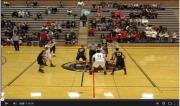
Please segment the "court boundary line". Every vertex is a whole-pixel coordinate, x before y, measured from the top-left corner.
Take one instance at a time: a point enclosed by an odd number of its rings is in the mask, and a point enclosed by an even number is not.
[[[26,67],[23,71],[10,81],[4,88],[11,85],[13,83],[22,75],[31,67],[32,67],[32,66],[36,61],[35,59],[31,64]]]
[[[32,87],[82,87],[80,86],[70,86],[72,85],[66,86],[54,86],[40,85],[10,85],[12,86],[16,87],[14,86],[19,86]],[[95,86],[98,87],[153,87],[151,86]],[[93,87],[91,86],[82,86],[85,87]],[[172,88],[174,88],[173,86]]]
[[[114,78],[114,74],[113,77],[112,75],[115,86],[116,89],[118,94],[118,98],[120,98],[120,93],[117,86],[116,82]]]
[[[154,88],[155,87],[160,91],[159,87],[155,84],[155,83],[144,71],[134,59],[133,57],[132,59],[132,57],[127,50],[123,47],[122,48],[127,54],[130,58],[135,64],[143,74],[146,78],[151,84],[151,86],[152,84]]]

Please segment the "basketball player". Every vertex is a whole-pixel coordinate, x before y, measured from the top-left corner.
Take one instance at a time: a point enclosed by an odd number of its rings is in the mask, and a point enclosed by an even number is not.
[[[52,56],[50,52],[50,48],[51,48],[49,44],[45,45],[45,56],[47,60],[48,61],[49,61],[51,67],[55,67],[55,65],[53,65],[52,60]]]
[[[86,65],[86,51],[83,44],[82,46],[81,44],[81,46],[78,50],[76,58],[76,62],[75,67],[76,69],[76,64],[78,63],[81,58],[85,63]]]
[[[38,55],[37,60],[37,61],[39,65],[39,72],[44,73],[44,68],[46,63],[45,54],[45,50],[42,50],[40,54]]]
[[[112,43],[112,56],[113,56],[113,55],[116,51],[116,48],[120,47],[119,46],[119,45],[117,41],[113,41]],[[113,57],[112,58],[111,56],[111,61],[113,58]]]
[[[92,73],[94,70],[94,68],[102,67],[104,71],[104,75],[106,75],[106,64],[105,66],[106,62],[105,55],[103,53],[102,54],[100,50],[97,50],[97,53],[94,54],[92,58],[92,67],[90,73],[91,76],[92,74]]]
[[[50,53],[52,53],[52,56],[55,57],[56,45],[55,46],[56,42],[55,44],[55,38],[51,38],[50,42],[49,40],[51,48],[50,49]]]
[[[114,75],[114,71],[118,68],[119,69],[123,69],[124,71],[125,76],[127,73],[126,71],[124,59],[125,57],[122,52],[119,51],[119,48],[116,48],[116,50],[113,55],[112,57],[114,57],[111,59],[116,60],[115,66],[113,68],[111,75]]]

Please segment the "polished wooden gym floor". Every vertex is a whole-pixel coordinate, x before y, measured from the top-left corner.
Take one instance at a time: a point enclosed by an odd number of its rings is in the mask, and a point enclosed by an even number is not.
[[[122,71],[116,71],[114,76],[110,75],[109,71],[107,75],[103,75],[103,73],[94,73],[94,75],[89,75],[89,73],[85,71],[83,82],[82,79],[82,72],[65,70],[60,66],[65,63],[74,61],[76,56],[77,50],[78,47],[69,47],[61,46],[57,47],[56,56],[57,57],[53,57],[53,61],[56,67],[45,67],[45,73],[38,73],[38,65],[36,61],[37,56],[42,49],[38,47],[24,47],[26,46],[20,48],[20,51],[14,51],[14,47],[2,47],[2,58],[4,63],[2,65],[2,86],[3,98],[10,99],[68,99],[72,98],[87,99],[94,99],[92,98],[101,99],[138,99],[142,98],[143,94],[152,96],[149,98],[160,99],[179,99],[179,47],[120,47],[120,50],[124,53],[126,57],[125,61],[128,75],[124,75]],[[111,47],[109,50],[108,58],[112,57],[111,56]],[[82,81],[83,86],[80,85]]]

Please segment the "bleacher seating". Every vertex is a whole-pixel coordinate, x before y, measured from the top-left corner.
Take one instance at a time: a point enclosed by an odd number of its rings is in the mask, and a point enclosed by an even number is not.
[[[4,19],[7,20],[11,20],[13,22],[18,23],[16,24],[23,22],[27,22],[29,26],[29,30],[27,35],[29,36],[33,34],[35,32],[39,32],[44,24],[46,24],[48,20],[62,21],[73,20],[76,22],[76,27],[74,28],[73,29],[75,32],[77,36],[79,32],[79,22],[80,24],[79,20],[81,12],[81,9],[79,8],[71,7],[72,11],[73,9],[73,14],[77,14],[77,16],[76,17],[72,16],[68,16],[66,12],[69,7],[61,8],[57,7],[58,10],[56,14],[51,14],[49,15],[45,14],[45,12],[46,6],[39,6],[35,8],[32,8],[24,6],[12,6],[8,8],[2,8],[2,12],[4,16]],[[32,16],[29,18],[12,18],[12,16],[11,15],[14,10],[26,10],[30,11],[31,14],[34,14],[40,12],[42,15],[43,19],[35,20],[32,18]],[[70,31],[71,29],[72,28],[62,28],[63,32],[61,34],[62,36],[57,40],[62,41],[64,41],[64,35],[65,33]],[[4,34],[2,30],[2,32],[2,37]],[[52,5],[51,7],[53,7]]]

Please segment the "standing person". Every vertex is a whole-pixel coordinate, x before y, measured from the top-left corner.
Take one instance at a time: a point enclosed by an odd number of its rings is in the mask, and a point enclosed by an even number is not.
[[[39,70],[38,71],[42,73],[44,73],[44,68],[46,64],[46,60],[48,59],[45,59],[45,54],[46,54],[45,50],[42,50],[40,54],[39,54],[37,58],[37,62],[39,65]]]
[[[96,52],[97,47],[95,43],[93,43],[88,46],[89,50],[89,61],[91,65],[92,62],[92,57]]]
[[[84,13],[80,18],[81,22],[82,20],[83,26],[84,27],[85,27],[87,22],[87,17]]]
[[[19,35],[18,37],[17,32],[15,32],[12,37],[12,38],[14,45],[15,51],[19,51]]]
[[[104,72],[104,75],[108,74],[106,72],[106,62],[105,55],[103,53],[102,54],[100,50],[97,50],[97,53],[94,54],[92,58],[92,67],[90,71],[90,75],[92,75],[92,73],[94,70],[94,68],[98,68],[99,67],[103,68]]]
[[[116,50],[112,57],[114,57],[112,59],[116,61],[115,66],[115,68],[114,66],[111,74],[112,75],[114,75],[114,71],[118,68],[119,69],[123,69],[124,71],[125,76],[127,74],[124,60],[125,57],[122,52],[119,51],[119,48],[116,48]]]

